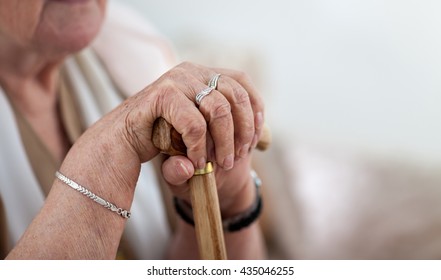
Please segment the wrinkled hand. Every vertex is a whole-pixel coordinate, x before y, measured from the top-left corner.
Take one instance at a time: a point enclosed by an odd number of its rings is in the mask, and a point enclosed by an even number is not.
[[[255,88],[246,75],[240,72],[222,69],[212,69],[188,63],[183,63],[165,74],[158,80],[143,90],[133,99],[138,99],[138,103],[130,99],[126,103],[129,110],[125,124],[128,138],[143,161],[149,160],[157,154],[157,150],[153,148],[151,137],[153,121],[162,115],[181,135],[187,148],[187,156],[197,168],[204,168],[207,157],[214,158],[218,165],[227,170],[233,167],[234,159],[238,157],[245,157],[248,153],[251,146],[255,146],[261,133],[263,120],[263,104]],[[198,108],[195,104],[195,98],[196,94],[206,88],[209,79],[217,73],[222,75],[219,80],[217,90],[213,90],[210,95],[204,98]]]
[[[157,80],[123,103],[99,121],[80,138],[69,154],[76,159],[72,162],[81,162],[80,155],[92,156],[89,151],[93,150],[94,163],[99,162],[118,185],[134,189],[140,168],[140,163],[148,161],[157,155],[158,151],[153,144],[152,139],[153,122],[161,116],[180,133],[187,148],[187,157],[172,157],[163,163],[164,178],[171,184],[174,194],[185,198],[189,188],[185,183],[193,174],[195,168],[204,168],[207,159],[216,163],[216,172],[221,206],[232,204],[236,194],[240,193],[249,181],[250,159],[249,151],[255,147],[262,132],[263,120],[263,103],[250,79],[244,73],[231,70],[209,68],[189,63],[183,63],[170,70]],[[221,74],[217,88],[202,100],[199,108],[195,103],[195,95],[206,88],[208,81],[217,73]]]
[[[251,196],[254,202],[255,196],[254,184],[251,184],[252,188],[251,192],[244,192],[244,187],[249,186],[250,162],[250,151],[255,147],[256,141],[259,131],[255,135],[254,140],[249,147],[244,147],[242,151],[244,153],[237,152],[235,156],[234,168],[232,169],[219,166],[215,169],[216,178],[221,204],[221,209],[224,209],[223,214],[228,213],[235,213],[234,204],[240,208],[244,207],[239,201],[245,202],[245,205],[249,205],[246,198]],[[174,195],[183,199],[189,201],[189,187],[186,181],[191,178],[194,172],[193,164],[186,157],[180,156],[174,156],[165,160],[163,167],[163,173],[166,180],[171,186]],[[207,134],[208,158],[209,161],[216,161],[215,147],[209,130]],[[157,138],[158,145],[162,147],[167,151],[170,144],[166,142],[162,142],[161,138]],[[262,120],[259,115],[254,126],[261,130]],[[164,131],[169,129],[164,123]],[[186,152],[181,148],[177,148],[181,151]],[[170,151],[173,155],[176,152]],[[236,212],[242,211],[236,209]]]

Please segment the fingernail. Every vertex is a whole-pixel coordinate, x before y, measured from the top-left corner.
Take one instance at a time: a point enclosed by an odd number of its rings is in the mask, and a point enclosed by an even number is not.
[[[189,171],[185,165],[181,162],[179,162],[179,167],[182,173],[185,173],[183,174],[187,177],[190,177],[191,175]]]
[[[205,157],[203,157],[199,159],[197,163],[197,167],[198,169],[202,169],[205,168],[206,164],[206,160]]]
[[[226,157],[225,158],[223,162],[223,168],[226,170],[228,170],[232,168],[234,163],[234,156],[235,155],[231,154]]]
[[[263,125],[263,116],[262,112],[258,112],[257,114],[256,112],[255,121],[255,125],[256,129],[261,129]]]
[[[251,147],[254,149],[257,145],[258,140],[258,136],[259,135],[255,134],[251,143]]]
[[[250,145],[248,144],[244,144],[246,145],[243,145],[241,149],[239,151],[239,157],[244,158],[246,157],[249,151],[249,149]]]

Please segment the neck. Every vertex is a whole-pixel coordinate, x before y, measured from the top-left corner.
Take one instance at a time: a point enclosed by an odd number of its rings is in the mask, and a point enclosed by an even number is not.
[[[30,50],[24,49],[17,45],[9,42],[0,37],[0,85],[18,109],[27,111],[38,108],[38,99],[47,104],[47,100],[56,100],[57,84],[59,76],[59,66],[61,59],[50,59],[46,56],[34,50]]]
[[[28,122],[36,134],[47,147],[52,155],[56,160],[61,162],[69,147],[69,143],[65,134],[60,119],[57,105],[58,97],[58,89],[59,71],[61,59],[50,59],[46,56],[34,51],[26,51],[17,47],[12,46],[2,42],[0,36],[0,86],[4,91],[15,108]]]

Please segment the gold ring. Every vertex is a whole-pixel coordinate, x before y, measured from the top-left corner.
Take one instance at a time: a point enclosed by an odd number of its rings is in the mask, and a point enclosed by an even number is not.
[[[200,169],[196,169],[194,173],[194,176],[208,174],[214,171],[213,166],[211,162],[207,162],[205,166],[205,168]]]

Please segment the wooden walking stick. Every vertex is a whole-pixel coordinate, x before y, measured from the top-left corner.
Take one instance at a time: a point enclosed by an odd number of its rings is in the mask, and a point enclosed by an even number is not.
[[[219,203],[213,166],[209,161],[204,169],[196,169],[194,175],[189,181],[192,208],[199,251],[201,259],[208,260],[226,260],[227,258],[221,217]],[[155,146],[163,153],[170,155],[186,155],[186,147],[182,140],[181,136],[164,118],[158,118],[154,124],[152,139]],[[265,126],[263,134],[257,146],[258,149],[264,150],[270,145],[270,136],[269,131]]]

